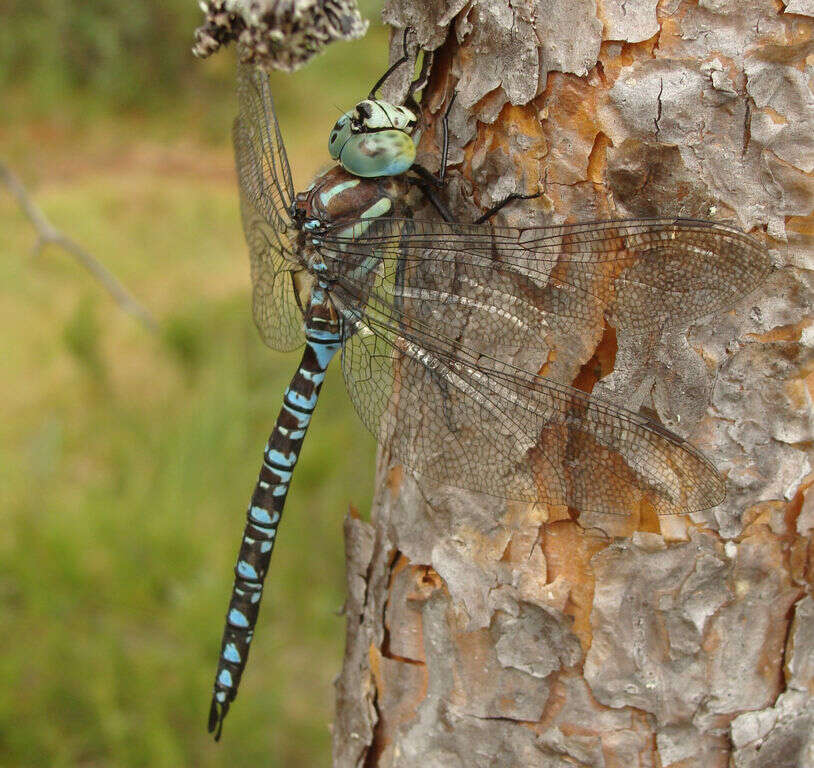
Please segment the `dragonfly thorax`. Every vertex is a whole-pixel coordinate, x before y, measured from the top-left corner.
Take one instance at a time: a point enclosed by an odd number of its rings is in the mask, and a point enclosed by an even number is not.
[[[354,175],[366,178],[399,175],[409,169],[415,161],[416,150],[412,135],[417,123],[416,115],[404,106],[397,106],[381,100],[368,99],[358,103],[353,110],[345,113],[337,122],[331,132],[329,140],[329,151],[332,157]]]
[[[393,178],[359,178],[340,166],[334,166],[329,171],[317,178],[308,190],[295,196],[294,213],[306,233],[347,220],[356,219],[373,219],[391,213],[401,193],[400,185]]]

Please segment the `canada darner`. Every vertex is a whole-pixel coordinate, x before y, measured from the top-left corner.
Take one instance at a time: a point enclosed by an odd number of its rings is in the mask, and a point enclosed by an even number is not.
[[[266,75],[243,64],[238,77],[239,115],[233,128],[243,223],[251,255],[254,318],[265,342],[276,350],[305,346],[267,445],[238,557],[209,718],[209,728],[218,737],[243,672],[289,482],[330,360],[339,349],[347,388],[362,420],[404,465],[431,480],[497,496],[607,515],[627,515],[631,506],[644,504],[659,514],[684,513],[715,506],[724,498],[724,483],[712,464],[694,447],[661,426],[569,386],[539,375],[552,342],[588,325],[639,334],[686,323],[733,303],[762,280],[771,267],[766,252],[752,239],[728,225],[681,219],[622,220],[519,229],[414,218],[407,203],[407,171],[415,171],[412,112],[369,98],[339,120],[330,137],[331,155],[365,179],[338,165],[316,179],[305,192],[296,195]],[[418,180],[430,184],[422,168]]]

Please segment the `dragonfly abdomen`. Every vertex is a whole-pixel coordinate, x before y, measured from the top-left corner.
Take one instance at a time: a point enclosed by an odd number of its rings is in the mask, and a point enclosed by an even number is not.
[[[263,588],[291,478],[315,407],[327,367],[341,343],[340,329],[326,294],[317,286],[313,291],[305,328],[306,345],[300,365],[285,392],[281,409],[264,451],[263,462],[247,512],[247,519],[235,569],[235,579],[226,619],[208,723],[210,732],[216,731],[215,739],[219,738],[223,720],[236,696],[241,676],[245,667],[259,611]]]

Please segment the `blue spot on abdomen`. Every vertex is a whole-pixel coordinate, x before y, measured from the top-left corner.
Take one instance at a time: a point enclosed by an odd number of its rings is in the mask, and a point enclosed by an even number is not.
[[[228,615],[228,622],[233,626],[240,628],[248,628],[249,624],[248,619],[241,612],[236,609],[231,609]]]
[[[234,643],[228,643],[224,649],[223,654],[223,658],[232,663],[240,664],[241,658]]]
[[[258,580],[258,575],[254,567],[245,561],[238,561],[237,570],[239,575],[245,579]]]
[[[220,672],[218,677],[218,681],[222,686],[226,687],[231,688],[233,684],[232,676],[229,670],[225,669]]]

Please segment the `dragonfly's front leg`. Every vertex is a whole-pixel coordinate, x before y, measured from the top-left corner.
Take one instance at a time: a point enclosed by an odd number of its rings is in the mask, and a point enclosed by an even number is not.
[[[444,221],[448,223],[454,223],[455,219],[447,207],[437,195],[431,184],[425,181],[423,177],[408,177],[409,183],[420,189],[426,199],[435,209]],[[425,172],[431,176],[427,170],[422,168]]]
[[[449,137],[448,118],[457,93],[453,93],[442,118],[442,130],[443,134],[440,170],[437,177],[417,162],[409,169],[415,173],[418,178],[409,178],[410,182],[419,188],[431,204],[447,223],[454,223],[455,219],[446,205],[438,197],[435,193],[435,189],[443,188],[448,159]],[[513,193],[504,198],[475,220],[474,224],[480,224],[489,220],[504,207],[512,201],[534,199],[543,195],[543,191],[528,195]]]
[[[474,224],[482,224],[490,219],[509,203],[518,200],[524,200],[535,199],[542,196],[543,192],[541,191],[536,193],[527,195],[518,193],[512,193],[489,209],[474,221]]]

